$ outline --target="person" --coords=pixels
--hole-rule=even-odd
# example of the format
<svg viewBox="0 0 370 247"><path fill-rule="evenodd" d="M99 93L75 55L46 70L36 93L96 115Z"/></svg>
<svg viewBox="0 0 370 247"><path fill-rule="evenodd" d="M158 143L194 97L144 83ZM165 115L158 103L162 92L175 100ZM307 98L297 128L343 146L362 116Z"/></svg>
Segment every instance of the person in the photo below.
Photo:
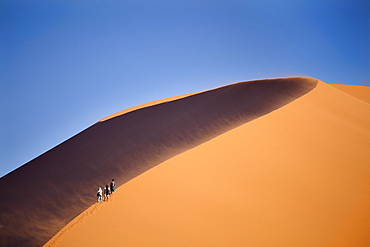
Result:
<svg viewBox="0 0 370 247"><path fill-rule="evenodd" d="M102 202L102 190L100 186L97 192L97 202L100 203Z"/></svg>
<svg viewBox="0 0 370 247"><path fill-rule="evenodd" d="M104 201L108 201L108 199L110 192L109 187L107 184L104 189Z"/></svg>
<svg viewBox="0 0 370 247"><path fill-rule="evenodd" d="M110 189L112 195L115 191L115 188L116 184L114 180L113 178L110 184Z"/></svg>

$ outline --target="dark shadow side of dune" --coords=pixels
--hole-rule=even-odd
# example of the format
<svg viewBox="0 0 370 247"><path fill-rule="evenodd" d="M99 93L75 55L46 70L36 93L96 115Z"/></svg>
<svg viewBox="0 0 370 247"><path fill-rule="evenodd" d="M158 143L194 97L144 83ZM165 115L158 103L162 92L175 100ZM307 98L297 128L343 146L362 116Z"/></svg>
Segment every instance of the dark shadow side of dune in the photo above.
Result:
<svg viewBox="0 0 370 247"><path fill-rule="evenodd" d="M106 184L113 178L121 185L166 160L236 127L262 116L287 104L312 90L317 84L317 80L310 78L287 78L237 83L184 98L136 110L108 120L97 123L0 179L0 188L2 195L0 206L0 225L4 226L0 231L0 246L42 246L72 219L96 202L96 189Z"/></svg>

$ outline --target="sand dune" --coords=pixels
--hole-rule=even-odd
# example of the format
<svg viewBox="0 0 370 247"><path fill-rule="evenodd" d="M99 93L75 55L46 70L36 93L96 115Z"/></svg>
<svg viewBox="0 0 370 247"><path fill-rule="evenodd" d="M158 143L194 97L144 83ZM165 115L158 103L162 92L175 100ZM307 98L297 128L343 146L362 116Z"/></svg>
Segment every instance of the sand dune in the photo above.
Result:
<svg viewBox="0 0 370 247"><path fill-rule="evenodd" d="M45 243L75 217L93 205L95 201L95 188L109 182L113 176L118 182L118 187L163 162L183 152L191 149L237 127L262 117L298 99L315 88L318 80L307 78L289 78L283 79L265 80L239 83L200 93L166 100L162 103L149 104L108 117L0 179L0 188L4 193L0 206L0 224L4 226L0 230L0 246L39 246ZM263 156L271 156L267 151ZM117 202L119 197L117 192Z"/></svg>
<svg viewBox="0 0 370 247"><path fill-rule="evenodd" d="M120 187L110 203L99 205L91 215L82 219L82 223L65 227L63 236L57 236L48 243L58 246L267 246L370 246L368 231L370 227L370 105L320 81L315 89L281 108L222 134L166 161L135 178Z"/></svg>

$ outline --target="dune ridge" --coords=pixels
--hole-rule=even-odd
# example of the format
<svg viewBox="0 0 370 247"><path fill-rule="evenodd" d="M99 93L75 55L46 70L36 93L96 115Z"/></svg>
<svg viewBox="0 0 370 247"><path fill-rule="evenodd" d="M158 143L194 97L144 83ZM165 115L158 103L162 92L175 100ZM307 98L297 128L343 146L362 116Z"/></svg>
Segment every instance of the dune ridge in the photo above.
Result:
<svg viewBox="0 0 370 247"><path fill-rule="evenodd" d="M314 90L290 103L255 120L241 125L195 147L173 157L124 184L117 190L112 203L103 205L97 213L86 218L59 239L53 238L52 242L56 247L117 245L126 246L209 246L312 247L327 247L370 246L368 231L370 227L370 156L368 151L370 147L370 105L320 81Z"/></svg>
<svg viewBox="0 0 370 247"><path fill-rule="evenodd" d="M45 243L76 216L95 203L95 189L115 177L119 186L166 160L207 141L223 133L271 112L289 103L306 94L316 87L318 80L311 78L282 78L238 83L167 102L134 110L97 123L0 179L0 188L4 193L0 208L0 224L5 226L0 229L0 246L39 246Z"/></svg>

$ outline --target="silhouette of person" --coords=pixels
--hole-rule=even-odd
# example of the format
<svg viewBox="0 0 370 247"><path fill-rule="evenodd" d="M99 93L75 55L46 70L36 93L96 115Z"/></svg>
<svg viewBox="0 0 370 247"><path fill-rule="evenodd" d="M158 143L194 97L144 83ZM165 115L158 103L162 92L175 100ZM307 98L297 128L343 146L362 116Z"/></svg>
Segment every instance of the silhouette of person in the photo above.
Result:
<svg viewBox="0 0 370 247"><path fill-rule="evenodd" d="M113 178L110 184L110 189L112 195L115 191L115 188L116 184L114 180Z"/></svg>
<svg viewBox="0 0 370 247"><path fill-rule="evenodd" d="M108 185L106 185L104 189L104 201L108 201L108 200L110 193L110 189Z"/></svg>
<svg viewBox="0 0 370 247"><path fill-rule="evenodd" d="M100 203L102 202L102 190L100 186L97 192L97 202Z"/></svg>

